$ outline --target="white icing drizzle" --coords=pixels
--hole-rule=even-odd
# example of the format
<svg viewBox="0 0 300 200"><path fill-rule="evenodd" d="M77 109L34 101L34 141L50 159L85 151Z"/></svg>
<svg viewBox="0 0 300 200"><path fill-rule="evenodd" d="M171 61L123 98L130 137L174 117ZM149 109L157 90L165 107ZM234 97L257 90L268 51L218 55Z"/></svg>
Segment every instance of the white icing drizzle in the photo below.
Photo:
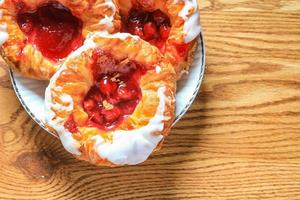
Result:
<svg viewBox="0 0 300 200"><path fill-rule="evenodd" d="M7 25L5 24L0 24L0 46L1 46L7 41L9 36L7 32ZM0 11L0 19L2 19L3 15L3 13L1 9ZM0 0L0 6L2 6L2 4L3 4L5 0Z"/></svg>
<svg viewBox="0 0 300 200"><path fill-rule="evenodd" d="M164 93L166 89L165 87L160 87L157 92L159 99L159 104L155 116L151 119L147 125L138 129L127 131L121 130L115 131L110 133L112 137L112 143L106 141L99 135L92 137L95 141L94 149L101 158L106 159L113 163L117 165L134 165L145 161L150 155L156 147L161 140L163 139L163 135L156 135L163 130L164 126L164 113L165 109L166 97Z"/></svg>
<svg viewBox="0 0 300 200"><path fill-rule="evenodd" d="M106 32L99 32L95 33L95 37L111 38L118 38L122 40L124 40L129 37L130 37L136 40L140 39L139 36L128 34L130 33L120 33L120 32L113 34L109 34L109 33L105 31Z"/></svg>
<svg viewBox="0 0 300 200"><path fill-rule="evenodd" d="M101 6L107 6L111 8L113 12L114 13L110 16L106 15L105 16L104 18L100 20L100 24L102 25L106 25L105 24L109 26L107 27L113 27L113 24L114 16L116 12L116 6L113 2L112 0L105 0L105 3L101 4Z"/></svg>
<svg viewBox="0 0 300 200"><path fill-rule="evenodd" d="M7 40L9 36L6 29L7 28L6 24L1 24L0 27L0 46L2 46Z"/></svg>
<svg viewBox="0 0 300 200"><path fill-rule="evenodd" d="M198 4L197 0L181 0L185 4L183 8L179 13L178 15L185 21L183 30L185 35L185 43L188 43L195 39L200 33L201 31L201 27L199 23L199 15ZM173 3L178 3L179 0L174 0ZM191 10L193 10L193 11L190 15Z"/></svg>
<svg viewBox="0 0 300 200"><path fill-rule="evenodd" d="M158 75L161 71L161 67L157 65L156 64L155 69L155 70Z"/></svg>

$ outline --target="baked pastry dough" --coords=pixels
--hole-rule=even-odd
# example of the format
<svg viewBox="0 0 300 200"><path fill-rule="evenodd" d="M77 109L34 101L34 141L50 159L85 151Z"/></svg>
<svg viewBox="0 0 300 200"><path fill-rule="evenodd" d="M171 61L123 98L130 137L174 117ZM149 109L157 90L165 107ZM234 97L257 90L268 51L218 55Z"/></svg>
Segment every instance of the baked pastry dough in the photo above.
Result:
<svg viewBox="0 0 300 200"><path fill-rule="evenodd" d="M174 117L176 74L171 64L165 60L157 48L135 36L125 33L111 34L98 32L86 40L84 45L71 54L50 81L45 97L47 123L50 128L57 132L66 150L73 154L78 158L99 165L107 165L111 166L122 165L133 165L145 161L152 152L158 148L169 131Z"/></svg>
<svg viewBox="0 0 300 200"><path fill-rule="evenodd" d="M49 79L56 71L67 55L82 45L86 36L95 31L106 30L110 33L120 29L120 22L118 12L112 0L58 0L54 2L49 0L2 0L0 3L0 45L2 46L0 50L2 56L11 68L15 69L25 76L37 79Z"/></svg>
<svg viewBox="0 0 300 200"><path fill-rule="evenodd" d="M117 4L119 8L123 23L123 31L139 36L143 39L158 47L167 59L173 64L177 74L177 77L180 78L183 72L187 71L192 63L198 40L198 36L200 32L199 17L198 5L197 0L128 0L130 1L116 0Z"/></svg>

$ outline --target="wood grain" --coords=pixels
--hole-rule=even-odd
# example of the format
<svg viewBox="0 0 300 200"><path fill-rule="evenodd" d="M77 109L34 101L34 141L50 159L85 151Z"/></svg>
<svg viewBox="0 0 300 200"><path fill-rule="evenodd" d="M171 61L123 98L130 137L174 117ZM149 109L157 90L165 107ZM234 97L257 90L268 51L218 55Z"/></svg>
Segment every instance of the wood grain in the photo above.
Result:
<svg viewBox="0 0 300 200"><path fill-rule="evenodd" d="M253 1L249 0L211 0L201 2L201 18L207 47L207 69L201 92L190 110L172 131L162 150L142 165L116 168L99 168L74 159L64 151L59 141L47 134L30 119L18 102L13 91L6 71L2 62L0 69L0 199L26 199L31 200L50 199L83 200L102 199L249 199L300 199L300 11L300 0Z"/></svg>

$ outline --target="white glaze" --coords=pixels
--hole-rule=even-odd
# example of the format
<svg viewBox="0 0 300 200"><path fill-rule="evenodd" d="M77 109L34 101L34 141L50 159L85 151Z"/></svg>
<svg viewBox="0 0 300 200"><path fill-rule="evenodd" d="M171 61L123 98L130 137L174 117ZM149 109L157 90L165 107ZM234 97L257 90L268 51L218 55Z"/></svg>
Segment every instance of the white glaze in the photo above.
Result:
<svg viewBox="0 0 300 200"><path fill-rule="evenodd" d="M113 2L112 0L105 0L105 3L101 4L101 6L106 6L111 8L113 12L113 14L111 16L105 15L103 19L100 20L100 24L104 25L108 25L108 27L113 27L113 22L116 11L116 6Z"/></svg>
<svg viewBox="0 0 300 200"><path fill-rule="evenodd" d="M9 36L7 32L7 25L5 24L0 24L0 46L1 46L7 41ZM3 15L3 13L1 9L0 11L0 19L2 19ZM4 2L6 0L0 0L0 7Z"/></svg>
<svg viewBox="0 0 300 200"><path fill-rule="evenodd" d="M99 135L93 137L95 144L94 148L97 153L101 158L106 159L113 163L117 165L134 165L145 161L150 155L156 147L161 140L163 139L163 135L158 135L159 132L163 131L164 127L164 115L166 99L165 93L166 87L160 87L157 92L159 99L159 104L155 116L151 119L147 125L138 129L127 131L119 130L108 133L112 136L112 143L106 141Z"/></svg>
<svg viewBox="0 0 300 200"><path fill-rule="evenodd" d="M158 75L161 71L161 67L157 65L156 64L155 69L155 70Z"/></svg>
<svg viewBox="0 0 300 200"><path fill-rule="evenodd" d="M197 0L174 0L173 3L178 3L179 1L183 1L185 5L184 6L182 10L180 11L178 15L185 21L183 30L185 35L185 43L188 43L195 39L200 33L201 31L201 27L199 21L199 15L198 4ZM192 9L193 11L190 15L189 13Z"/></svg>
<svg viewBox="0 0 300 200"><path fill-rule="evenodd" d="M1 46L6 42L8 38L8 34L6 28L8 27L4 24L1 24L0 27L0 46Z"/></svg>
<svg viewBox="0 0 300 200"><path fill-rule="evenodd" d="M106 32L99 32L95 33L95 37L111 38L118 38L122 40L124 40L129 37L130 37L136 40L140 39L139 36L128 34L130 33L120 33L120 32L113 34L109 34L109 33L105 31Z"/></svg>

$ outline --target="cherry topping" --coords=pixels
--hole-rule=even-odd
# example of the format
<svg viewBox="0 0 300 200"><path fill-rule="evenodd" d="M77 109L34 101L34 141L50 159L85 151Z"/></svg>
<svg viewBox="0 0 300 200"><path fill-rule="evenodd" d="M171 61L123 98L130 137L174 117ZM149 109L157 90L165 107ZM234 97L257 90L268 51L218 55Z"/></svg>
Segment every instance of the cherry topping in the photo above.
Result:
<svg viewBox="0 0 300 200"><path fill-rule="evenodd" d="M73 118L73 115L70 115L67 121L65 122L64 127L72 133L74 133L78 132L78 129L76 124Z"/></svg>
<svg viewBox="0 0 300 200"><path fill-rule="evenodd" d="M121 111L118 107L114 107L110 110L103 110L102 113L103 114L106 121L108 122L112 122L119 118L120 114L121 116Z"/></svg>
<svg viewBox="0 0 300 200"><path fill-rule="evenodd" d="M133 27L132 30L132 34L139 36L140 38L144 38L144 33L142 28L138 27Z"/></svg>
<svg viewBox="0 0 300 200"><path fill-rule="evenodd" d="M92 97L94 101L99 102L103 101L103 98L101 94L99 93L94 93L94 95Z"/></svg>
<svg viewBox="0 0 300 200"><path fill-rule="evenodd" d="M170 32L170 27L166 26L167 25L163 25L161 26L160 27L159 32L162 39L168 39Z"/></svg>
<svg viewBox="0 0 300 200"><path fill-rule="evenodd" d="M91 111L89 110L91 110L95 107L95 103L93 99L87 99L86 102L85 100L83 105L85 110Z"/></svg>
<svg viewBox="0 0 300 200"><path fill-rule="evenodd" d="M161 40L154 41L156 42L154 43L161 51L162 52L166 51L165 50L165 41L161 39ZM150 41L151 44L154 44L152 43L154 42Z"/></svg>
<svg viewBox="0 0 300 200"><path fill-rule="evenodd" d="M125 86L119 86L119 87L117 91L118 98L122 99L123 100L129 100L133 98L136 94L135 95L135 90L130 90Z"/></svg>
<svg viewBox="0 0 300 200"><path fill-rule="evenodd" d="M136 35L145 40L156 46L163 52L164 50L165 43L169 36L171 25L169 17L161 11L160 10L156 10L153 12L148 12L138 9L132 8L134 9L131 9L127 18L123 16L123 24L122 31L131 33L132 34Z"/></svg>
<svg viewBox="0 0 300 200"><path fill-rule="evenodd" d="M114 129L129 115L133 113L142 96L141 90L139 84L141 77L145 72L144 68L137 63L130 61L119 61L114 59L111 55L100 50L95 50L92 56L92 67L94 78L94 84L88 92L83 101L82 105L89 118L87 125L89 126L98 128L102 130L110 130Z"/></svg>
<svg viewBox="0 0 300 200"><path fill-rule="evenodd" d="M100 81L99 86L99 88L102 93L107 95L112 94L115 92L118 86L117 87L117 83L116 83L110 79L109 78L108 76L104 76Z"/></svg>
<svg viewBox="0 0 300 200"><path fill-rule="evenodd" d="M19 25L22 27L20 27L22 31L26 34L28 34L33 30L33 26L34 26L33 22L31 18L31 15L27 14L23 14L23 23Z"/></svg>
<svg viewBox="0 0 300 200"><path fill-rule="evenodd" d="M104 120L103 116L101 115L99 111L94 111L92 114L92 118L91 118L93 122L100 124L102 124Z"/></svg>
<svg viewBox="0 0 300 200"><path fill-rule="evenodd" d="M98 92L99 88L95 85L93 86L92 86L87 95L88 97L89 95L90 99L94 100L94 102L101 102L103 99L102 95ZM96 106L96 103L95 104Z"/></svg>
<svg viewBox="0 0 300 200"><path fill-rule="evenodd" d="M184 57L187 55L189 45L187 44L174 44L175 47L179 55L179 56Z"/></svg>
<svg viewBox="0 0 300 200"><path fill-rule="evenodd" d="M21 30L27 35L27 39L29 43L34 44L40 51L44 56L51 60L56 62L60 59L64 58L83 44L83 38L81 34L82 28L82 23L79 19L72 15L70 11L62 5L57 3L51 3L49 4L45 4L41 6L35 10L31 10L25 11L24 8L20 9L16 8L20 11L17 16L17 21Z"/></svg>
<svg viewBox="0 0 300 200"><path fill-rule="evenodd" d="M157 31L156 25L152 22L146 22L148 23L144 24L143 30L144 28L144 34L146 39L151 39L155 37L156 37Z"/></svg>

